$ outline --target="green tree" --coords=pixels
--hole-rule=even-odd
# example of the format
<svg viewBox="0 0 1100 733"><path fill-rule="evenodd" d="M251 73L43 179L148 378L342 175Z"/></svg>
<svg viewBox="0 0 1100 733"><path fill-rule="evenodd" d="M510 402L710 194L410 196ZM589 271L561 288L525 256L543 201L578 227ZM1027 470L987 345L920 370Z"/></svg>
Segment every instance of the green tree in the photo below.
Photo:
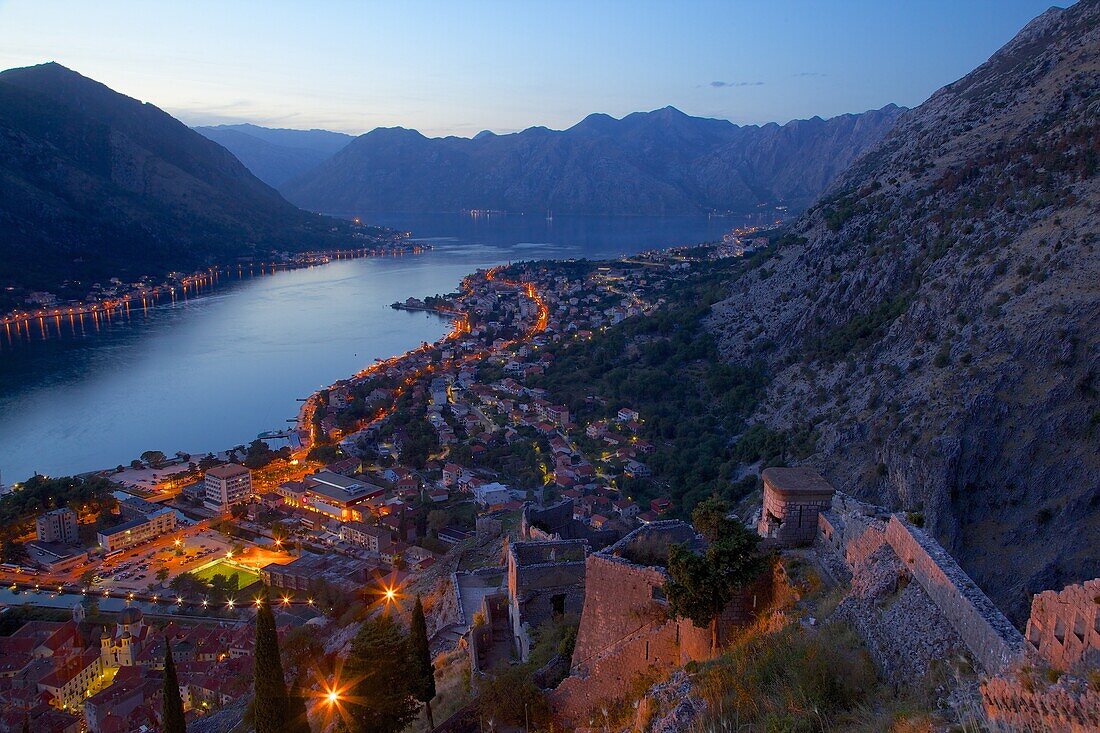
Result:
<svg viewBox="0 0 1100 733"><path fill-rule="evenodd" d="M399 733L416 717L417 704L412 694L411 681L407 666L408 646L406 635L389 613L365 621L354 639L343 672L344 678L351 683L345 692L348 717L341 725L350 733Z"/></svg>
<svg viewBox="0 0 1100 733"><path fill-rule="evenodd" d="M712 637L712 648L717 648L717 619L732 599L737 590L755 579L763 569L763 560L757 551L759 537L747 529L738 521L729 517L730 505L717 497L711 497L700 502L693 511L693 524L708 543L701 555L686 544L672 546L669 551L668 564L669 579L664 588L671 612L676 616L690 619L699 629L710 625Z"/></svg>
<svg viewBox="0 0 1100 733"><path fill-rule="evenodd" d="M288 696L287 713L287 723L284 729L287 733L311 733L308 717L306 702L307 691L301 683L301 674L294 681Z"/></svg>
<svg viewBox="0 0 1100 733"><path fill-rule="evenodd" d="M142 453L140 457L143 462L152 467L157 467L161 465L165 462L166 458L165 454L161 451L157 450L150 450Z"/></svg>
<svg viewBox="0 0 1100 733"><path fill-rule="evenodd" d="M431 702L436 694L436 688L434 672L427 633L426 622L421 597L417 595L410 624L409 645L413 695L419 702L424 703L430 729L435 728Z"/></svg>
<svg viewBox="0 0 1100 733"><path fill-rule="evenodd" d="M288 696L280 656L275 622L269 599L265 594L260 603L255 621L254 672L254 698L253 709L255 733L281 733L285 730L288 716Z"/></svg>
<svg viewBox="0 0 1100 733"><path fill-rule="evenodd" d="M171 651L169 638L165 637L165 647L162 713L162 730L166 733L186 733L183 705L176 671Z"/></svg>

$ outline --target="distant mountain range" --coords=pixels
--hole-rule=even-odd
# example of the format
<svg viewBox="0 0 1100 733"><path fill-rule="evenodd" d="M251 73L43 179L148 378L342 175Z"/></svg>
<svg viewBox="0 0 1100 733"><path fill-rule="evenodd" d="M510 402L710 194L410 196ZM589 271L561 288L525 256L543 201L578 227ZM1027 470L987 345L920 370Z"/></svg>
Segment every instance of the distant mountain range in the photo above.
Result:
<svg viewBox="0 0 1100 733"><path fill-rule="evenodd" d="M734 285L727 300L716 305L710 322L728 358L745 363L766 359L774 378L756 420L792 440L790 459L820 467L845 491L908 513L921 522L958 558L967 572L1018 620L1026 617L1032 593L1100 576L1100 248L1100 2L1092 0L1042 13L983 65L902 116L888 135L838 178L821 200L791 225L785 244L763 268Z"/></svg>
<svg viewBox="0 0 1100 733"><path fill-rule="evenodd" d="M278 249L299 249L337 241L335 234L348 229L346 224L297 209L260 180L223 147L207 139L153 105L129 98L55 63L0 72L0 285L52 289L64 280L92 281L112 277L135 278Z"/></svg>
<svg viewBox="0 0 1100 733"><path fill-rule="evenodd" d="M852 160L883 137L903 110L893 104L878 110L823 119L795 120L784 125L738 126L726 120L691 117L672 107L617 118L595 113L563 132L536 126L514 134L499 135L486 131L473 138L429 138L405 128L379 128L356 138L329 159L279 186L288 200L311 210L342 214L371 211L436 212L483 209L589 214L655 215L686 214L720 211L748 212L783 203L797 210L809 205Z"/></svg>
<svg viewBox="0 0 1100 733"><path fill-rule="evenodd" d="M218 143L230 151L259 178L270 186L277 188L292 178L304 174L332 156L354 139L351 135L318 129L304 130L269 128L248 124L193 127L202 135Z"/></svg>

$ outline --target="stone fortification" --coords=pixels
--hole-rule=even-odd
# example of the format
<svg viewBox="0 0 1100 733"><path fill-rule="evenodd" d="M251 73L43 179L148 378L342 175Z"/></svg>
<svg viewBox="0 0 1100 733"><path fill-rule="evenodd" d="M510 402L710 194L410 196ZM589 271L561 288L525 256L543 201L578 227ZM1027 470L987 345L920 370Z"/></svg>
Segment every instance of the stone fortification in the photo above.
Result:
<svg viewBox="0 0 1100 733"><path fill-rule="evenodd" d="M711 628L697 628L690 620L670 618L663 588L668 576L664 566L669 546L674 543L702 544L691 526L681 521L662 521L641 527L603 551L588 556L586 568L586 594L569 676L548 696L556 718L569 729L599 724L600 709L625 696L638 683L650 682L689 661L705 659L712 655ZM763 604L769 583L763 580L733 601L718 622L719 643L728 635L730 629L751 619L756 604Z"/></svg>

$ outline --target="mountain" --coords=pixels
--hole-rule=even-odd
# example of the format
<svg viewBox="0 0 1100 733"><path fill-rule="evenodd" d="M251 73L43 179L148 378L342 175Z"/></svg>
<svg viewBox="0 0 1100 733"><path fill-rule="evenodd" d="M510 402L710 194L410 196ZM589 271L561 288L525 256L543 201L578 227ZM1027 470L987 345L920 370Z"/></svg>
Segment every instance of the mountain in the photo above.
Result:
<svg viewBox="0 0 1100 733"><path fill-rule="evenodd" d="M480 209L596 214L682 214L712 211L756 211L759 204L786 204L800 209L813 201L838 172L886 133L902 110L892 105L862 114L742 127L725 120L691 117L671 107L618 119L595 113L563 132L536 126L515 134L480 133L474 138L429 138L405 128L380 128L360 136L325 162L280 187L289 200L311 210L346 213L369 211L435 212Z"/></svg>
<svg viewBox="0 0 1100 733"><path fill-rule="evenodd" d="M788 459L820 465L840 489L914 514L950 549L971 576L1018 620L1025 616L1030 593L1100 576L1100 250L1100 1L1083 0L1070 8L1047 10L975 71L936 92L923 105L902 115L888 135L836 180L824 197L794 222L774 257L714 308L709 322L730 360L766 362L774 378L757 422L788 437Z"/></svg>
<svg viewBox="0 0 1100 733"><path fill-rule="evenodd" d="M29 288L52 289L63 280L89 281L113 277L131 278L199 267L212 262L274 249L295 249L333 241L333 228L344 229L345 225L297 209L253 175L229 151L198 134L153 105L129 98L55 63L0 72L0 283Z"/></svg>
<svg viewBox="0 0 1100 733"><path fill-rule="evenodd" d="M272 187L278 187L287 181L312 169L347 145L354 138L350 135L318 129L304 130L269 128L248 124L193 127L199 133L225 147L244 163L253 174Z"/></svg>

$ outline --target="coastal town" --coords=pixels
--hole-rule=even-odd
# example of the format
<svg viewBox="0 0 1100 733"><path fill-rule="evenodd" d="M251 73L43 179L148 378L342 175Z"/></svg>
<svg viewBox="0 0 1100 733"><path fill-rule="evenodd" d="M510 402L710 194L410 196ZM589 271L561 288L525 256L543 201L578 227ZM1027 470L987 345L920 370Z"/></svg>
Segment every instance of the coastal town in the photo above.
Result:
<svg viewBox="0 0 1100 733"><path fill-rule="evenodd" d="M60 506L21 523L23 533L6 538L0 573L15 606L58 608L73 613L70 621L29 620L5 648L4 726L18 725L25 715L50 721L51 729L107 731L154 719L163 646L149 635L149 618L168 625L169 637L196 651L178 670L192 717L230 704L248 689L247 620L258 588L268 587L277 602L281 634L323 622L351 602L369 606L408 587L457 545L476 543L479 529L518 525L523 510L569 501L576 506L568 520L605 543L669 513L673 505L665 495L641 502L616 487L617 480L647 478L646 459L655 447L639 436L644 419L632 405L599 405L603 417L579 424L549 391L531 384L550 365L552 347L586 339L629 318L645 318L663 305L666 293L704 262L700 257L670 250L607 263L530 263L481 271L468 276L455 294L400 305L433 310L454 323L443 340L374 364L312 396L303 404L298 429L260 435L252 444L205 457L149 451L130 465L94 474L105 487L82 506ZM89 619L103 619L108 610L120 620L114 631L105 623L102 644ZM227 674L245 682L215 690L213 681ZM52 649L48 665L40 662L42 645ZM19 494L33 487L18 484L6 490Z"/></svg>
<svg viewBox="0 0 1100 733"><path fill-rule="evenodd" d="M221 730L216 721L240 720L252 690L253 616L270 598L287 667L297 671L315 716L330 716L338 701L336 658L358 620L388 610L407 614L412 599L424 597L437 677L468 680L441 688L437 706L454 730L474 729L487 690L521 672L545 689L539 700L556 720L578 730L599 713L601 699L622 700L639 682L671 674L684 662L711 658L720 638L748 625L781 596L806 592L793 565L809 561L835 586L911 572L915 607L939 624L938 651L969 659L989 679L976 699L993 714L1027 717L1026 694L1003 672L1022 657L1077 669L1098 646L1092 605L1071 600L1069 615L1085 613L1088 628L1073 651L1049 645L1048 630L1066 616L1064 599L1037 606L1024 638L912 518L853 501L811 469L770 468L741 477L740 509L776 564L733 597L710 629L686 619L640 620L638 608L665 601L671 545L704 542L682 505L687 496L674 460L690 447L659 418L667 394L640 386L634 399L617 399L571 372L579 356L630 328L625 349L676 363L659 345L685 327L673 315L731 272L762 267L776 248L770 229L733 232L720 243L649 252L612 261L522 262L471 273L453 294L409 299L393 307L433 312L453 325L441 340L375 363L304 400L295 429L261 434L250 444L200 456L148 451L129 465L94 473L65 488L80 497L39 514L10 516L0 580L6 586L0 643L0 730L16 730L26 721L43 730L102 733L159 727L165 644L171 642L185 712L195 730ZM871 651L888 675L918 674L932 663L928 647ZM840 607L873 644L886 632L865 599L850 594ZM11 496L59 488L37 477L11 489ZM1070 588L1063 593L1072 600L1095 590ZM700 386L712 378L691 365Z"/></svg>

